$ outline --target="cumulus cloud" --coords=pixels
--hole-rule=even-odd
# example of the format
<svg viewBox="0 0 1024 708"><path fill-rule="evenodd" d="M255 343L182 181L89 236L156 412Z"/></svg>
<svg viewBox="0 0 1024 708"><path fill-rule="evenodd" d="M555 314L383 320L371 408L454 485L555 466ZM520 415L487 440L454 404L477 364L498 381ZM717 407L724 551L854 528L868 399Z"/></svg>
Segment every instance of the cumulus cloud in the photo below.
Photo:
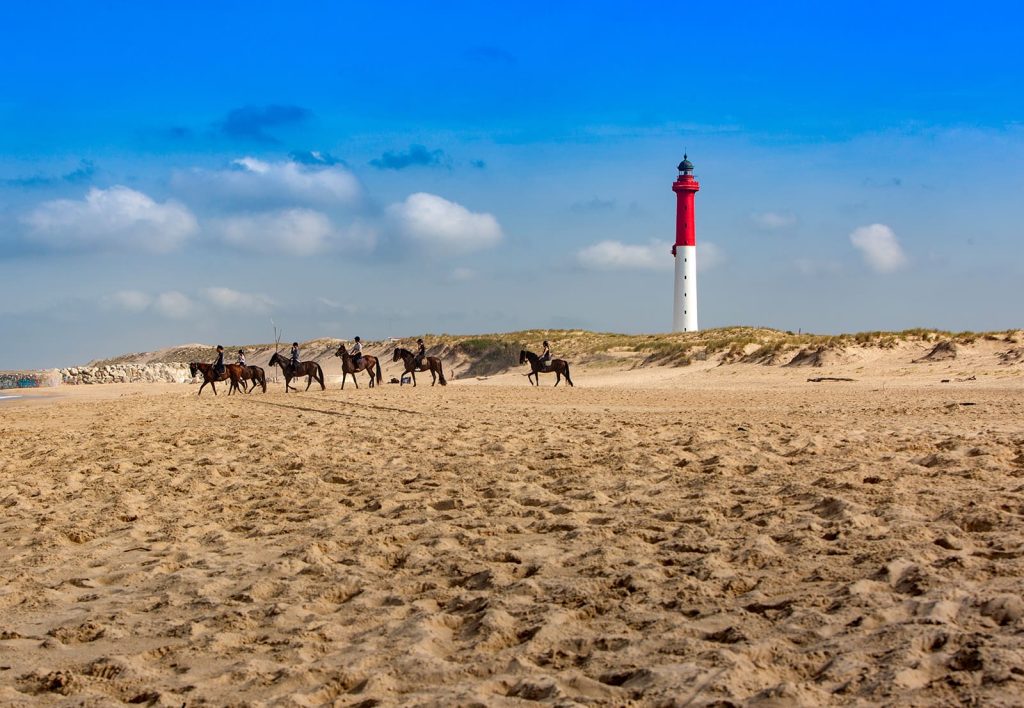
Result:
<svg viewBox="0 0 1024 708"><path fill-rule="evenodd" d="M267 296L261 294L247 293L224 287L210 287L202 291L205 299L218 308L226 310L259 310L263 311L267 310L275 304L273 300Z"/></svg>
<svg viewBox="0 0 1024 708"><path fill-rule="evenodd" d="M388 217L399 234L413 243L448 253L456 252L463 253L485 249L496 245L504 238L501 228L495 217L488 213L471 212L461 205L436 195L425 193L414 193L401 202L393 204L387 208Z"/></svg>
<svg viewBox="0 0 1024 708"><path fill-rule="evenodd" d="M229 312L248 311L265 311L276 304L271 298L263 294L247 293L221 286L203 288L194 298L179 291L165 291L155 295L136 290L124 290L116 292L103 298L103 306L116 308L135 313L153 312L172 319L184 319L197 313L201 306Z"/></svg>
<svg viewBox="0 0 1024 708"><path fill-rule="evenodd" d="M233 161L230 168L221 170L195 169L175 174L172 181L174 188L188 195L191 200L213 203L219 206L226 202L266 208L273 208L295 204L352 207L360 202L362 195L362 188L357 178L339 162L333 162L334 158L324 157L323 162L314 162L312 157L301 162L294 160L270 162L248 156Z"/></svg>
<svg viewBox="0 0 1024 708"><path fill-rule="evenodd" d="M334 233L334 228L327 215L313 210L296 208L256 214L241 215L223 219L214 223L224 241L244 251L252 250L264 253L285 253L298 256L309 256L326 250Z"/></svg>
<svg viewBox="0 0 1024 708"><path fill-rule="evenodd" d="M669 244L653 241L649 245L628 244L614 240L605 240L582 249L576 253L578 263L586 269L606 271L658 271L673 270L674 264ZM697 246L697 266L700 271L710 270L725 262L724 253L715 243L704 241Z"/></svg>
<svg viewBox="0 0 1024 708"><path fill-rule="evenodd" d="M668 270L674 266L670 252L670 247L662 243L653 242L648 245L628 244L613 240L605 240L582 249L577 254L577 260L583 267L593 270Z"/></svg>
<svg viewBox="0 0 1024 708"><path fill-rule="evenodd" d="M267 129L297 124L305 121L313 114L307 109L299 106L270 104L263 106L245 106L231 110L219 125L221 132L228 137L266 143L280 143L278 139L267 132Z"/></svg>
<svg viewBox="0 0 1024 708"><path fill-rule="evenodd" d="M726 257L724 252L716 243L708 241L698 242L697 251L697 269L701 272L711 270L720 266L726 262Z"/></svg>
<svg viewBox="0 0 1024 708"><path fill-rule="evenodd" d="M877 223L855 229L849 236L851 244L860 251L865 263L876 272L885 273L897 271L907 264L907 258L896 236L889 226Z"/></svg>
<svg viewBox="0 0 1024 708"><path fill-rule="evenodd" d="M152 297L146 293L135 290L124 290L113 293L104 300L104 304L109 307L113 307L134 313L141 312L149 308L153 301Z"/></svg>
<svg viewBox="0 0 1024 708"><path fill-rule="evenodd" d="M412 144L406 152L386 152L379 158L371 160L370 164L379 169L390 169L399 170L414 166L451 166L451 160L444 151L439 149L429 150L424 145Z"/></svg>
<svg viewBox="0 0 1024 708"><path fill-rule="evenodd" d="M752 223L758 228L762 230L773 231L788 228L796 225L797 219L795 215L787 212L780 212L768 211L751 214L750 218Z"/></svg>
<svg viewBox="0 0 1024 708"><path fill-rule="evenodd" d="M795 268L802 274L808 276L828 275L839 273L842 269L841 263L833 261L819 261L807 258L799 258L794 261Z"/></svg>
<svg viewBox="0 0 1024 708"><path fill-rule="evenodd" d="M192 213L183 204L170 200L159 204L144 193L122 186L115 186L108 189L91 188L83 200L60 199L42 203L23 218L29 239L54 249L87 250L126 249L162 253L176 249L197 232L198 224Z"/></svg>
<svg viewBox="0 0 1024 708"><path fill-rule="evenodd" d="M176 319L183 319L188 317L193 314L196 308L195 304L189 297L182 293L177 291L167 291L159 294L156 298L154 306L159 313L169 318Z"/></svg>
<svg viewBox="0 0 1024 708"><path fill-rule="evenodd" d="M466 282L474 280L479 276L476 270L464 267L458 267L453 269L449 277L450 280L456 282Z"/></svg>

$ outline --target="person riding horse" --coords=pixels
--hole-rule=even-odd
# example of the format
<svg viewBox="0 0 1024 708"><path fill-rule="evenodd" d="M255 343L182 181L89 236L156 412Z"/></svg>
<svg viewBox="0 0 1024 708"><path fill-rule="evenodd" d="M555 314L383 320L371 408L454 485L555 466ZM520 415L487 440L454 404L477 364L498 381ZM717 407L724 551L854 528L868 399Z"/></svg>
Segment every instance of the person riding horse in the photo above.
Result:
<svg viewBox="0 0 1024 708"><path fill-rule="evenodd" d="M421 368L426 355L426 350L424 342L422 338L417 339L418 348L415 354L414 365L417 369Z"/></svg>
<svg viewBox="0 0 1024 708"><path fill-rule="evenodd" d="M549 343L546 339L543 342L543 350L539 358L541 363L543 367L548 368L550 367L552 359L552 355L550 349Z"/></svg>
<svg viewBox="0 0 1024 708"><path fill-rule="evenodd" d="M361 367L363 357L361 339L358 335L354 339L354 343L350 354L357 368Z"/></svg>
<svg viewBox="0 0 1024 708"><path fill-rule="evenodd" d="M240 349L238 355L237 364L244 367L246 366L245 354L244 350Z"/></svg>
<svg viewBox="0 0 1024 708"><path fill-rule="evenodd" d="M291 361L290 361L293 371L298 370L300 362L299 359L299 346L297 342L293 342L291 349Z"/></svg>
<svg viewBox="0 0 1024 708"><path fill-rule="evenodd" d="M222 376L226 369L224 361L224 350L223 346L219 345L216 348L217 354L217 358L214 364L214 370L217 376Z"/></svg>

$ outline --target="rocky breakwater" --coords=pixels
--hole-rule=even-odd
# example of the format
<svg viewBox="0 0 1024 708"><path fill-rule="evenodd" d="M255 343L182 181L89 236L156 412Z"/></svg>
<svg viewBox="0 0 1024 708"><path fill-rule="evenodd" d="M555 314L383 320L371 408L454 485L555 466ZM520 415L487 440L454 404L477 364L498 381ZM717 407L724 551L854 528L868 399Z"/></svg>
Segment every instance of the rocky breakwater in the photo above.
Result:
<svg viewBox="0 0 1024 708"><path fill-rule="evenodd" d="M66 368L60 370L61 381L68 385L123 383L189 383L193 381L188 364L180 363L157 363L155 364L115 364L92 367L87 366Z"/></svg>

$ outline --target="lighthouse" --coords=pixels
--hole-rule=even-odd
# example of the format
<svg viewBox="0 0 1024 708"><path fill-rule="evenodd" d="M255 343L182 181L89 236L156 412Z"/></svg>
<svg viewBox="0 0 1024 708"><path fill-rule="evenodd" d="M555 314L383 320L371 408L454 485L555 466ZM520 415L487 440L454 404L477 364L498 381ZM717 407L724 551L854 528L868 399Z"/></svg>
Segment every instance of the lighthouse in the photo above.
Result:
<svg viewBox="0 0 1024 708"><path fill-rule="evenodd" d="M672 186L677 198L675 243L672 250L675 261L674 301L673 316L673 331L680 332L698 331L695 228L694 197L701 187L693 175L693 165L686 154L678 166L679 175Z"/></svg>

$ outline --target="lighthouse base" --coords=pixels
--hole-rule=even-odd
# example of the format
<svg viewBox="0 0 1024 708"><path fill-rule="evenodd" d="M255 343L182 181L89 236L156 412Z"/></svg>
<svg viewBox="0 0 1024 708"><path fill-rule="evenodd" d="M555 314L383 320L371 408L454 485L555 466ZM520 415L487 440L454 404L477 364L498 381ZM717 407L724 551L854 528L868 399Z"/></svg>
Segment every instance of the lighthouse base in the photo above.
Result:
<svg viewBox="0 0 1024 708"><path fill-rule="evenodd" d="M696 246L680 246L676 245L675 266L673 325L673 331L680 332L698 331L697 300L696 271Z"/></svg>

